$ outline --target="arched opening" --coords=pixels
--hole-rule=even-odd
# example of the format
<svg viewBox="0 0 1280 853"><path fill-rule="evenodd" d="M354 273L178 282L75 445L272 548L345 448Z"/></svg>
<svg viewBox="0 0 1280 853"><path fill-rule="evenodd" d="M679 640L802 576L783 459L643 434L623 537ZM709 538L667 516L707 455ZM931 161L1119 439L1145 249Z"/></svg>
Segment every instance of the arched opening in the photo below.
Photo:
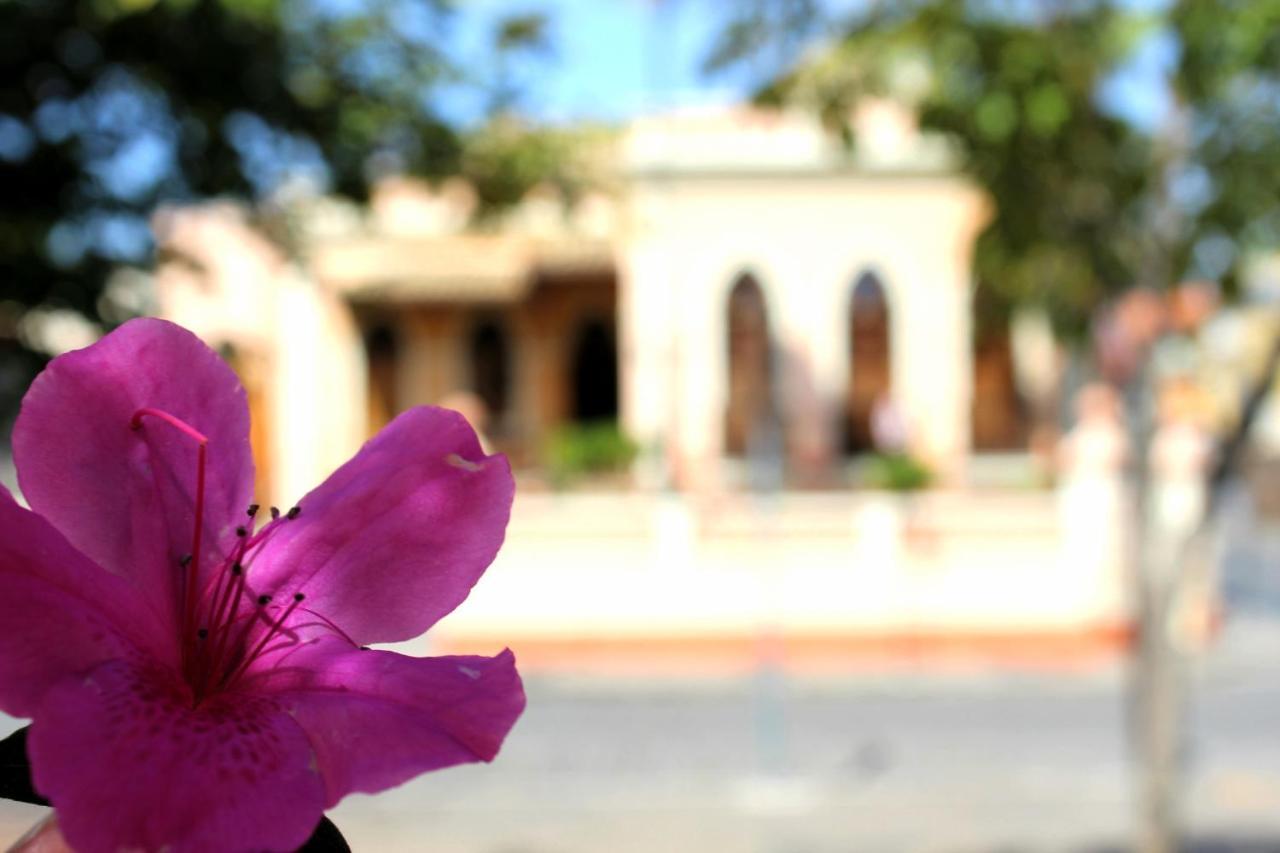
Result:
<svg viewBox="0 0 1280 853"><path fill-rule="evenodd" d="M574 420L580 422L609 421L616 420L618 413L618 381L616 344L613 328L601 319L592 319L583 324L579 331L573 352L572 363L572 415Z"/></svg>
<svg viewBox="0 0 1280 853"><path fill-rule="evenodd" d="M728 304L728 404L726 414L726 451L732 455L744 455L761 440L766 438L766 431L776 427L773 381L773 356L766 304L763 291L754 276L744 273L738 277L730 293Z"/></svg>
<svg viewBox="0 0 1280 853"><path fill-rule="evenodd" d="M1005 452L1025 449L1030 426L1028 408L1019 390L1015 368L1010 308L987 288L978 287L974 295L973 376L971 421L973 450L980 452Z"/></svg>
<svg viewBox="0 0 1280 853"><path fill-rule="evenodd" d="M510 392L510 348L506 331L497 321L483 320L473 328L470 341L470 362L472 370L472 389L485 406L485 416L488 423L499 426L508 409Z"/></svg>
<svg viewBox="0 0 1280 853"><path fill-rule="evenodd" d="M398 412L396 388L396 375L399 353L398 342L394 331L388 324L378 324L367 330L364 336L368 381L367 414L367 428L370 435L374 434L389 422Z"/></svg>
<svg viewBox="0 0 1280 853"><path fill-rule="evenodd" d="M885 289L875 273L865 271L858 279L853 289L849 313L850 364L845 427L845 449L850 455L877 450L876 408L881 406L883 426L891 430L891 366L889 308ZM881 443L893 437L880 435Z"/></svg>

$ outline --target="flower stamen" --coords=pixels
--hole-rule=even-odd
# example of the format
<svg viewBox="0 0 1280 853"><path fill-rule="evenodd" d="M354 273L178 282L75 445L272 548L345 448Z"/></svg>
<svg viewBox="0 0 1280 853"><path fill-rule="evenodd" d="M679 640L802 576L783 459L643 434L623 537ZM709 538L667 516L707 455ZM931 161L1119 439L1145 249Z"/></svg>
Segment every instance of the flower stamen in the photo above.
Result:
<svg viewBox="0 0 1280 853"><path fill-rule="evenodd" d="M129 422L132 430L141 430L147 417L156 418L194 441L198 447L194 505L195 524L191 552L178 559L182 571L179 594L182 672L197 705L208 695L239 680L258 658L299 642L299 635L285 626L306 597L300 592L273 620L266 612L273 598L269 595L254 596L246 580L250 564L279 527L300 517L301 508L295 505L282 513L278 507L270 507L271 520L256 532L252 529L261 505L251 503L245 511L249 521L234 528L237 541L233 554L222 561L212 577L202 584L199 570L202 550L208 438L189 424L161 409L139 408ZM250 598L252 610L242 615L241 599ZM259 620L265 627L256 639L252 639Z"/></svg>
<svg viewBox="0 0 1280 853"><path fill-rule="evenodd" d="M247 652L233 671L224 677L222 684L231 684L259 657L269 642L282 632L285 623L288 619L301 604L305 597L303 593L296 593L290 603L256 644L251 651ZM259 598L259 606L263 607L272 600L270 596L264 595ZM245 636L247 636L249 626L246 626Z"/></svg>

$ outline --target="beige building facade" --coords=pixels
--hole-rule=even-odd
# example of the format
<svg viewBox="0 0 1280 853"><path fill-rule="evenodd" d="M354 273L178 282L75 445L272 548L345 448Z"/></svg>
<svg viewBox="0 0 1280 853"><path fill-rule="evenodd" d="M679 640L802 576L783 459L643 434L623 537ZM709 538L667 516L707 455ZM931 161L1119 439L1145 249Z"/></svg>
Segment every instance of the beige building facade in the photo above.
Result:
<svg viewBox="0 0 1280 853"><path fill-rule="evenodd" d="M537 190L499 223L473 227L474 195L461 183L432 187L407 178L384 181L365 210L315 198L288 209L301 253L288 261L231 208L221 206L175 211L160 217L158 231L166 260L156 274L161 311L232 353L258 402L264 486L274 492L307 482L398 412L418 404L460 407L519 468L536 471L548 437L567 424L616 421L642 450L636 468L643 483L698 491L736 488L768 468L780 485L842 487L849 458L887 442L924 460L945 482L960 479L970 452L973 375L970 268L972 244L986 212L979 193L953 173L945 146L915 130L908 113L880 104L859 114L857 152L849 152L807 116L747 109L659 116L634 122L617 141L613 187L567 204L550 190Z"/></svg>
<svg viewBox="0 0 1280 853"><path fill-rule="evenodd" d="M260 500L289 506L398 412L421 403L457 407L515 464L520 487L506 546L474 596L429 639L436 650L516 647L524 665L617 668L659 650L717 668L758 665L763 632L775 632L788 665L846 666L867 655L917 655L929 648L1052 660L1111 653L1128 639L1130 619L1120 548L1094 548L1085 559L1070 531L1110 529L1124 519L1094 502L1066 501L1047 490L965 488L984 424L1008 422L988 401L1012 393L1011 370L973 346L970 253L985 213L982 197L952 172L945 147L915 132L908 115L884 106L861 115L857 153L851 156L807 117L749 110L667 116L637 121L618 141L614 187L567 205L551 191L536 191L499 223L473 225L474 195L460 183L431 187L410 179L383 181L365 209L315 197L279 208L299 251L288 258L240 208L214 204L159 215L158 313L192 328L236 365L249 391ZM547 441L568 426L615 421L641 450L626 476L585 482L567 494L545 489ZM855 495L861 458L872 449L908 452L935 472L937 490L908 498L868 489Z"/></svg>
<svg viewBox="0 0 1280 853"><path fill-rule="evenodd" d="M948 170L945 153L914 132L905 116L884 107L867 115L861 128L866 147L855 160L815 126L798 117L754 112L660 119L639 123L628 137L628 225L621 247L620 325L622 329L626 425L641 441L668 442L682 482L725 481L721 460L742 449L727 424L736 406L733 356L735 289L753 288L767 355L766 396L775 412L787 457L817 479L848 450L865 450L867 443L849 440L879 395L899 410L908 447L946 475L959 475L968 452L972 372L970 308L970 251L984 213L980 195ZM865 390L858 388L860 371L872 374ZM860 334L877 339L859 353ZM880 315L861 324L859 311Z"/></svg>

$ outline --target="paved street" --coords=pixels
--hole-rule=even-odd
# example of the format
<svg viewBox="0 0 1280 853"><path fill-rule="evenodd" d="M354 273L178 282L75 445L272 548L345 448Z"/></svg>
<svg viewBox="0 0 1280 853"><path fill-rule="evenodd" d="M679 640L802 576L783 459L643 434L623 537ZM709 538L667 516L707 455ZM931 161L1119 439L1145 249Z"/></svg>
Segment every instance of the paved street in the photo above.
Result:
<svg viewBox="0 0 1280 853"><path fill-rule="evenodd" d="M1078 676L947 675L797 683L774 680L677 686L533 683L529 711L496 765L441 773L377 798L356 798L334 816L362 849L550 853L585 851L938 851L1101 850L1121 848L1127 842L1131 808L1123 731L1122 673L1115 671ZM1280 632L1265 624L1232 629L1200 678L1193 708L1191 830L1207 850L1280 850Z"/></svg>
<svg viewBox="0 0 1280 853"><path fill-rule="evenodd" d="M447 770L377 797L353 797L333 814L357 850L450 853L556 853L682 851L822 853L826 851L1001 851L1100 851L1124 848L1130 819L1120 671L1079 675L920 674L800 681L766 677L721 682L531 681L529 710L495 765ZM1205 850L1280 850L1280 631L1270 622L1232 628L1198 680L1190 758L1193 773L1191 827ZM7 804L0 812L0 828L12 839L40 810Z"/></svg>
<svg viewBox="0 0 1280 853"><path fill-rule="evenodd" d="M534 684L529 713L497 765L428 778L383 798L353 801L334 817L366 849L456 851L693 851L978 850L1108 840L1123 828L1125 777L1118 731L1120 710L1110 683L1098 680L1059 686L963 678L951 680L897 680L889 684L706 685L693 689L604 690Z"/></svg>

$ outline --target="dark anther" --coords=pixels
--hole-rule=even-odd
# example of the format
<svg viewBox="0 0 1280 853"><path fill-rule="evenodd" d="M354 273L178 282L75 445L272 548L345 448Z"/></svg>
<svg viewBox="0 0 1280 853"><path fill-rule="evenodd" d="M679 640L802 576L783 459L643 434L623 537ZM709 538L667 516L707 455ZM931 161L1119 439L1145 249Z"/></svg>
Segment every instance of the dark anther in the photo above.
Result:
<svg viewBox="0 0 1280 853"><path fill-rule="evenodd" d="M185 554L179 559L179 564L182 568L186 568L192 562L193 556L190 554Z"/></svg>
<svg viewBox="0 0 1280 853"><path fill-rule="evenodd" d="M257 600L258 606L264 606L271 601L271 596L263 594L259 596Z"/></svg>
<svg viewBox="0 0 1280 853"><path fill-rule="evenodd" d="M238 526L235 531L237 537L243 537L247 536L247 529L243 526Z"/></svg>
<svg viewBox="0 0 1280 853"><path fill-rule="evenodd" d="M286 517L290 520L296 519L299 515L302 509L298 506L294 506L287 511Z"/></svg>
<svg viewBox="0 0 1280 853"><path fill-rule="evenodd" d="M360 646L359 649L362 650L371 650L371 647L366 645L367 646Z"/></svg>
<svg viewBox="0 0 1280 853"><path fill-rule="evenodd" d="M278 507L270 506L270 512L271 518L274 520L279 518L281 513Z"/></svg>
<svg viewBox="0 0 1280 853"><path fill-rule="evenodd" d="M231 568L231 572L233 576L240 576L243 572L243 566L238 563L234 563Z"/></svg>
<svg viewBox="0 0 1280 853"><path fill-rule="evenodd" d="M209 632L207 628L200 628L197 632L197 636L201 639L206 639Z"/></svg>
<svg viewBox="0 0 1280 853"><path fill-rule="evenodd" d="M300 602L305 598L304 594L300 593L295 593L294 597L293 597L295 601Z"/></svg>
<svg viewBox="0 0 1280 853"><path fill-rule="evenodd" d="M251 518L255 517L258 512L260 508L260 504L254 503L250 504L247 510L247 515Z"/></svg>

